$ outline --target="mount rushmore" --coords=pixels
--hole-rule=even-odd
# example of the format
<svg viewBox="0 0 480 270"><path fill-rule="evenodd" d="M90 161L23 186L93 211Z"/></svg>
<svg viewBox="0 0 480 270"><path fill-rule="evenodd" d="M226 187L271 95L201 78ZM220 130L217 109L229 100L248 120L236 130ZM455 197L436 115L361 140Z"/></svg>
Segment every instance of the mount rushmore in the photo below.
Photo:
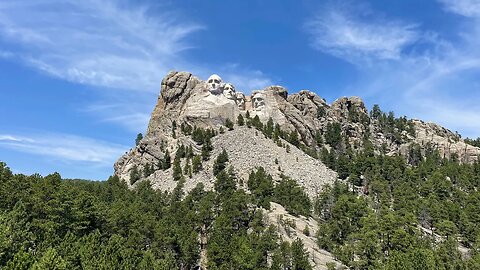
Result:
<svg viewBox="0 0 480 270"><path fill-rule="evenodd" d="M224 83L220 76L213 74L208 78L207 83L207 88L211 94L216 95L224 94L222 95L230 100L233 100L237 105L239 110L243 111L248 110L260 111L265 108L265 102L264 91L259 90L253 91L251 97L244 96L246 95L241 92L237 92L233 84L229 83Z"/></svg>
<svg viewBox="0 0 480 270"><path fill-rule="evenodd" d="M328 126L337 125L342 136L354 151L364 149L366 143L371 144L374 151L392 155L398 154L408 156L413 145L420 145L422 150L428 147L438 150L441 156L449 158L454 156L463 162L473 162L480 157L480 149L468 144L457 134L438 125L418 120L397 119L401 126L386 131L378 117L369 113L361 98L355 97L342 97L330 104L313 92L305 89L290 95L285 87L277 86L270 86L260 90L253 90L250 96L238 91L232 83L224 82L216 73L204 81L187 72L174 72L169 73L162 81L160 94L144 137L137 145L119 159L114 166L115 174L128 183L133 168L149 168L153 172L146 177L154 187L163 190L173 190L177 183L172 178L172 169L162 170L156 165L168 152L174 158L176 151L182 146L192 148L195 155L203 149L190 137L174 129L178 126L183 125L214 130L218 135L212 138L213 149L211 156L216 157L224 148L227 152L239 178L246 179L251 170L261 165L277 180L283 175L297 180L312 197L324 184L333 182L336 178L336 173L325 166L319 159L312 157L322 149L333 148L325 140ZM236 122L239 115L257 118L264 124L271 120L287 133L297 132L302 149L283 140L281 146L250 128L243 126L237 126L232 130L224 133L218 132L224 129L226 121ZM213 161L208 159L203 166L204 170L190 178L184 186L186 192L199 183L211 188L214 180L212 173ZM320 146L318 140L326 142ZM306 149L310 151L310 156L305 153ZM286 151L286 145L291 150Z"/></svg>

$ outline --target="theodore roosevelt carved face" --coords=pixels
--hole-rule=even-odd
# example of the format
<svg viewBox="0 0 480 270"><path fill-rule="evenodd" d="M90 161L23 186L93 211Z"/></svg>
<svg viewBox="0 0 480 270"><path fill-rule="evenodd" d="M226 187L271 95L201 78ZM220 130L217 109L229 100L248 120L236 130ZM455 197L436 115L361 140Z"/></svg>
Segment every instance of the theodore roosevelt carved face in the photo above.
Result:
<svg viewBox="0 0 480 270"><path fill-rule="evenodd" d="M240 111L241 110L245 110L246 106L245 101L245 95L243 93L239 92L237 92L236 95L236 99L237 105Z"/></svg>

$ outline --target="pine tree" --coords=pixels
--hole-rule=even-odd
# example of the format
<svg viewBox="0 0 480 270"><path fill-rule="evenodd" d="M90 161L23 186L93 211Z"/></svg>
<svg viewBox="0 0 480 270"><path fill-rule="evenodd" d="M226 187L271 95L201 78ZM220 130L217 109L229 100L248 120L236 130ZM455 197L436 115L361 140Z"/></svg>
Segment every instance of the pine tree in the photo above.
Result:
<svg viewBox="0 0 480 270"><path fill-rule="evenodd" d="M218 173L226 168L226 162L228 162L228 154L224 148L223 151L219 154L217 158L214 162L213 167L213 173L215 177Z"/></svg>
<svg viewBox="0 0 480 270"><path fill-rule="evenodd" d="M174 181L179 181L182 177L182 170L179 158L175 158L175 159L173 163L173 177Z"/></svg>
<svg viewBox="0 0 480 270"><path fill-rule="evenodd" d="M197 155L195 155L192 160L192 167L193 173L197 173L203 169L202 166L202 161L201 156Z"/></svg>
<svg viewBox="0 0 480 270"><path fill-rule="evenodd" d="M295 130L293 130L290 134L288 140L291 144L297 147L298 147L300 143L298 135L298 132Z"/></svg>
<svg viewBox="0 0 480 270"><path fill-rule="evenodd" d="M304 247L303 243L300 239L296 239L293 243L292 241L291 249L292 257L292 270L309 270L313 269L309 262L308 258L308 254Z"/></svg>
<svg viewBox="0 0 480 270"><path fill-rule="evenodd" d="M225 125L230 131L233 130L234 124L231 120L227 118L225 124Z"/></svg>
<svg viewBox="0 0 480 270"><path fill-rule="evenodd" d="M141 174L139 171L137 166L135 165L134 165L130 172L130 184L132 185L137 182L140 178Z"/></svg>
<svg viewBox="0 0 480 270"><path fill-rule="evenodd" d="M63 259L57 252L54 248L49 248L37 262L32 266L32 270L62 270L67 269L67 267L66 263Z"/></svg>
<svg viewBox="0 0 480 270"><path fill-rule="evenodd" d="M171 166L171 159L170 154L168 150L168 148L165 152L163 160L162 169L165 170L169 169Z"/></svg>
<svg viewBox="0 0 480 270"><path fill-rule="evenodd" d="M381 116L382 112L378 104L375 104L372 109L370 113L370 117L374 119L378 119Z"/></svg>
<svg viewBox="0 0 480 270"><path fill-rule="evenodd" d="M337 148L341 142L342 141L341 130L341 125L338 123L328 123L326 129L325 138L325 142L331 146L335 148Z"/></svg>
<svg viewBox="0 0 480 270"><path fill-rule="evenodd" d="M323 138L322 134L320 130L317 130L315 134L315 141L318 147L319 146L323 146Z"/></svg>
<svg viewBox="0 0 480 270"><path fill-rule="evenodd" d="M210 153L213 147L212 147L210 139L207 136L207 138L202 146L202 150L201 155L203 160L205 161L209 160L210 156Z"/></svg>
<svg viewBox="0 0 480 270"><path fill-rule="evenodd" d="M239 126L243 126L245 123L245 122L243 117L240 113L237 118L237 123Z"/></svg>
<svg viewBox="0 0 480 270"><path fill-rule="evenodd" d="M270 116L265 127L265 134L268 138L272 138L274 130L274 123L272 118Z"/></svg>
<svg viewBox="0 0 480 270"><path fill-rule="evenodd" d="M143 138L143 137L142 133L138 133L138 134L135 141L135 145L138 146L140 142Z"/></svg>
<svg viewBox="0 0 480 270"><path fill-rule="evenodd" d="M190 179L192 176L192 168L190 160L190 158L186 158L188 159L186 160L183 172L184 172L184 175L188 175Z"/></svg>
<svg viewBox="0 0 480 270"><path fill-rule="evenodd" d="M256 116L252 119L251 124L251 125L259 130L262 130L263 129L263 125L258 115L254 115Z"/></svg>

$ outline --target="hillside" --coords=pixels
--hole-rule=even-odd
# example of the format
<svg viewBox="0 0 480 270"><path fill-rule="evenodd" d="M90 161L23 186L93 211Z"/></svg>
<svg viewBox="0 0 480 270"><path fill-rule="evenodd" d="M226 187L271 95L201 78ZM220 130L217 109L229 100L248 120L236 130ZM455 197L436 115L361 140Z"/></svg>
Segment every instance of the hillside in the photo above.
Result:
<svg viewBox="0 0 480 270"><path fill-rule="evenodd" d="M233 156L231 162L241 174L243 178L260 163L265 164L269 174L278 175L278 166L273 166L272 162L276 157L281 164L280 172L296 180L307 189L309 194L315 194L324 183L331 183L334 179L332 172L325 169L321 163L308 157L318 158L327 153L344 153L348 151L358 152L367 149L377 154L384 154L390 156L401 155L411 162L418 162L418 155L425 156L425 149L437 151L442 158L453 158L466 163L473 163L480 158L480 148L466 143L459 135L433 123L426 123L420 120L409 120L404 117L396 118L392 112L384 114L377 105L369 113L360 97L341 97L330 105L315 93L305 90L289 95L286 89L280 86L271 86L261 90L254 91L250 97L240 92L234 92L234 86L230 84L232 94L225 95L219 85L216 90L212 90L210 84L186 72L171 72L162 80L162 88L148 126L148 131L136 147L119 159L115 165L115 174L129 184L132 168L140 171L158 188L164 190L172 190L175 185L170 171L161 169L159 163L165 155L165 150L168 149L172 161L179 146L192 147L194 154L201 154L201 142L193 140L191 134L193 128L210 129L218 136L212 137L214 156L224 148ZM262 140L257 131L247 134L245 128L237 129L239 115L244 119L249 118L254 126L264 125L270 135L276 130L276 137L271 140ZM201 181L207 188L212 186L211 161L206 160L205 171L193 175L192 180L185 183L188 191ZM272 144L277 144L284 148L294 149L288 154ZM224 125L230 121L235 127L230 130ZM222 128L225 134L219 134ZM238 147L245 147L244 151Z"/></svg>
<svg viewBox="0 0 480 270"><path fill-rule="evenodd" d="M369 112L359 97L341 98L330 104L314 93L306 90L290 95L281 86L271 86L246 96L214 75L205 83L187 72L171 72L166 76L146 134L137 136L136 145L114 164L115 174L103 182L64 179L57 173L46 176L13 174L5 163L0 162L0 269L243 269L301 270L364 269L402 270L407 269L480 269L480 150L478 140L464 140L457 134L435 124L384 113L376 105Z"/></svg>

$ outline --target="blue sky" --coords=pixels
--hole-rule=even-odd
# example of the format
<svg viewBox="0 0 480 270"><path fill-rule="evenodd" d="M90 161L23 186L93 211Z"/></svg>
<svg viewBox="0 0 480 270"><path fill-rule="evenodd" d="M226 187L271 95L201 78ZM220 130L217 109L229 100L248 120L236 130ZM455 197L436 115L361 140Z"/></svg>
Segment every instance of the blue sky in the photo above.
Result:
<svg viewBox="0 0 480 270"><path fill-rule="evenodd" d="M467 137L480 137L480 0L463 0L315 1L311 0L297 1L204 1L125 1L103 0L68 1L52 0L7 0L0 3L0 160L7 162L14 172L47 174L56 171L69 178L105 179L112 174L114 161L132 146L137 133L144 132L158 95L161 79L170 70L187 70L204 79L214 72L246 93L272 84L283 85L292 93L305 89L314 91L331 102L341 96L361 95L369 108L378 102L384 111L394 110L396 114L436 122Z"/></svg>

